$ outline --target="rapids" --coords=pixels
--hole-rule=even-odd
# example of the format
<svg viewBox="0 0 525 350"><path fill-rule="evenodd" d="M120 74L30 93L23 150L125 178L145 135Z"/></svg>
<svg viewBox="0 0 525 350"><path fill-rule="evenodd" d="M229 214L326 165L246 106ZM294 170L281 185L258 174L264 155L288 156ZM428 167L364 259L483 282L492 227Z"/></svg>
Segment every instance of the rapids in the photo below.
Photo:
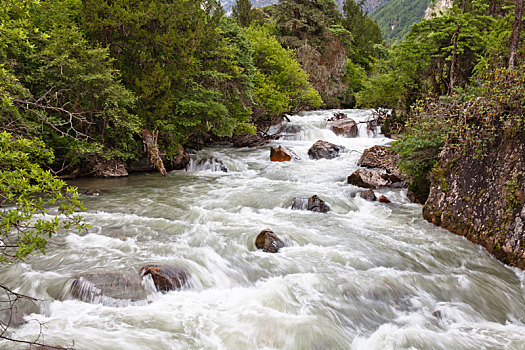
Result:
<svg viewBox="0 0 525 350"><path fill-rule="evenodd" d="M27 340L35 340L42 328L46 343L88 350L141 349L515 349L525 349L525 272L503 265L478 246L424 221L420 205L410 203L403 189L376 190L393 201L389 205L349 197L358 188L344 183L346 177L357 168L356 163L364 149L378 144L385 145L393 141L380 135L369 134L361 123L359 137L353 139L338 137L328 129L326 120L333 111L317 111L292 116L285 128L286 137L274 142L293 149L303 160L283 163L269 162L269 147L235 149L227 146L212 146L196 153L189 171L173 171L165 178L153 173L112 180L83 179L72 183L81 190L96 188L102 190L99 197L82 196L85 204L84 221L91 226L87 234L63 233L52 239L48 253L14 265L0 267L0 282L18 291L47 301L42 310L26 317L27 323L11 330L13 336ZM146 264L178 265L190 272L189 288L164 294L151 292L146 302L115 305L86 303L78 300L58 300L72 276L95 271L137 271ZM307 155L308 148L319 138L346 147L346 152L333 160L310 160ZM257 251L253 243L257 234L268 227L288 244L275 255ZM293 197L305 198L316 194L333 209L326 214L290 209ZM353 120L363 121L370 117L370 111L345 110ZM224 173L215 162L200 159L220 159L229 171ZM1 349L18 349L19 345L0 341Z"/></svg>

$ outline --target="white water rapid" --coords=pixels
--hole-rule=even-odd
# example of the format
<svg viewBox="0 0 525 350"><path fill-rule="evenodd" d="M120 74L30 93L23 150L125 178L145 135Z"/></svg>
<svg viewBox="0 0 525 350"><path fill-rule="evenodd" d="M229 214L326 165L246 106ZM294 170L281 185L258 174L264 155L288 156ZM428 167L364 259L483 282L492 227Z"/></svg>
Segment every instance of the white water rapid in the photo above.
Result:
<svg viewBox="0 0 525 350"><path fill-rule="evenodd" d="M30 341L36 339L42 329L46 343L84 350L205 349L445 349L525 349L525 272L503 265L478 246L424 221L420 205L410 203L403 189L384 189L375 192L387 196L393 203L383 204L349 196L358 188L345 183L346 177L358 168L356 163L364 149L392 142L381 135L368 135L363 123L358 138L339 138L328 129L326 119L332 115L331 110L292 116L286 128L287 137L274 143L294 149L302 160L280 163L269 162L269 147L235 149L227 146L209 147L197 153L189 171L173 171L165 178L153 173L112 180L87 179L74 182L80 189L97 188L102 192L98 197L82 196L86 206L83 219L91 226L87 234L63 233L53 239L47 254L32 258L26 262L0 268L0 282L18 291L47 301L41 310L26 316L26 324L11 329L11 336ZM181 266L189 272L189 288L165 293L150 292L145 301L121 304L89 303L73 299L59 300L65 288L75 275L101 271L137 273L146 264ZM346 147L346 152L333 160L309 160L308 148L319 138ZM268 227L288 245L274 255L255 249L254 241L259 232ZM326 214L290 209L293 197L308 197L315 194L329 204L333 210ZM370 111L345 110L356 122L370 118ZM0 349L19 349L19 345L0 341ZM229 171L224 173L216 160L221 160Z"/></svg>

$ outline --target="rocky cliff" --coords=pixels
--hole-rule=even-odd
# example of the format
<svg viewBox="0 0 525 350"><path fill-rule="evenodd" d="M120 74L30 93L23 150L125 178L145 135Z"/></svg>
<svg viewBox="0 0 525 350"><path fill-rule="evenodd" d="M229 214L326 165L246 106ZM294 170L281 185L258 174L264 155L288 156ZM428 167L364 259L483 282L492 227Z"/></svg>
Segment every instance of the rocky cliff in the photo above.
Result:
<svg viewBox="0 0 525 350"><path fill-rule="evenodd" d="M503 262L525 269L525 131L508 137L500 136L485 155L481 157L473 154L459 155L449 147L445 147L440 156L438 167L433 176L430 195L423 209L425 219L454 233L464 236L473 242L481 245Z"/></svg>

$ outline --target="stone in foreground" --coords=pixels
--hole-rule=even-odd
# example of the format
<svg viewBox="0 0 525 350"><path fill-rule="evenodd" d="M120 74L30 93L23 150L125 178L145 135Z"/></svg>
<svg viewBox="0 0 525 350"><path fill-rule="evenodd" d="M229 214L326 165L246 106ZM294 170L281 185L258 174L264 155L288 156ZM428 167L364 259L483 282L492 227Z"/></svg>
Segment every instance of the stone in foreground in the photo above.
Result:
<svg viewBox="0 0 525 350"><path fill-rule="evenodd" d="M67 299L72 298L91 303L98 303L113 306L124 306L120 301L136 301L145 299L148 294L142 285L142 280L136 273L104 272L98 272L94 273L88 273L76 276L73 281L69 289L61 299Z"/></svg>
<svg viewBox="0 0 525 350"><path fill-rule="evenodd" d="M164 292L179 290L185 286L188 280L186 272L182 269L177 267L169 266L162 266L152 265L150 266L145 266L140 269L140 274L143 276L150 275L157 290L157 291Z"/></svg>
<svg viewBox="0 0 525 350"><path fill-rule="evenodd" d="M317 140L309 150L308 154L311 159L332 159L338 157L340 153L344 151L344 147L322 140Z"/></svg>
<svg viewBox="0 0 525 350"><path fill-rule="evenodd" d="M280 162L291 161L292 159L299 160L300 158L291 150L285 147L280 146L277 148L271 147L270 158L271 162Z"/></svg>
<svg viewBox="0 0 525 350"><path fill-rule="evenodd" d="M379 202L388 204L392 202L386 197L387 196L382 195L378 198L378 200Z"/></svg>
<svg viewBox="0 0 525 350"><path fill-rule="evenodd" d="M265 252L273 253L277 253L280 248L284 247L284 242L280 239L269 229L264 229L257 237L255 243L256 249L261 249Z"/></svg>

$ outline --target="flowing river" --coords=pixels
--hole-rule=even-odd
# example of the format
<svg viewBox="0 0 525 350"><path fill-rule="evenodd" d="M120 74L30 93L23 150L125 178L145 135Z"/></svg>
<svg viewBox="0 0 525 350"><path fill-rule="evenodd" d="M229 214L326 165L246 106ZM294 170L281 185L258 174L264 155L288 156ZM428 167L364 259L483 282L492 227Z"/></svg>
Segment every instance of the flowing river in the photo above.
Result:
<svg viewBox="0 0 525 350"><path fill-rule="evenodd" d="M269 146L237 149L227 146L210 147L194 154L195 160L213 157L222 160L229 172L215 171L213 164L192 162L191 170L170 172L166 178L152 173L111 180L84 179L72 183L82 189L99 188L102 195L95 197L82 196L87 210L82 215L90 226L88 234L64 233L54 238L46 255L0 269L0 279L6 286L47 301L41 311L26 317L27 323L12 330L12 336L33 341L42 330L45 343L89 350L140 349L508 349L525 349L525 272L502 265L482 248L425 221L421 215L422 205L409 203L404 189L384 189L375 192L387 196L393 203L383 204L349 196L359 188L346 184L346 177L358 168L356 164L363 150L374 145L386 145L393 141L380 135L369 135L363 123L358 138L341 138L329 130L326 120L333 111L317 111L291 117L285 128L288 136L273 143L294 149L302 160L280 163L269 162ZM145 302L112 305L60 298L71 279L78 274L101 271L138 273L140 267L149 264L182 266L190 273L189 286L182 290L165 293L151 292ZM319 138L345 147L347 152L332 160L310 160L306 152ZM288 245L274 255L255 249L254 239L266 227L272 230ZM290 209L293 197L308 197L315 194L327 202L333 210L326 214ZM370 118L370 111L345 110L356 122ZM18 349L19 345L0 341L0 349Z"/></svg>

